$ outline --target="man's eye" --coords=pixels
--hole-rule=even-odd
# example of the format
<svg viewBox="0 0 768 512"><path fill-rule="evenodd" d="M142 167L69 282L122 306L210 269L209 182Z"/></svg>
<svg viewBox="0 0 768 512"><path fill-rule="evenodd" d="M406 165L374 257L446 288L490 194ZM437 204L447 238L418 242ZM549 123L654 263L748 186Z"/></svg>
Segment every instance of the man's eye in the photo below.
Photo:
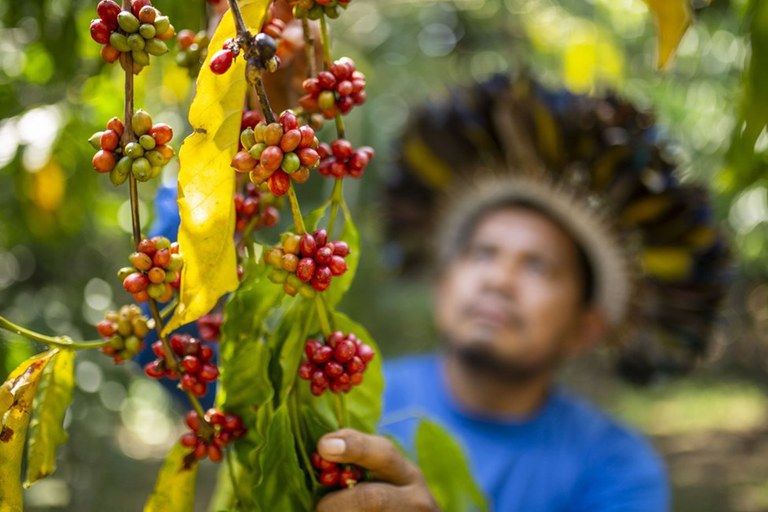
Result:
<svg viewBox="0 0 768 512"><path fill-rule="evenodd" d="M551 275L553 271L552 267L547 261L542 258L536 257L531 257L526 260L526 267L529 271L545 276Z"/></svg>

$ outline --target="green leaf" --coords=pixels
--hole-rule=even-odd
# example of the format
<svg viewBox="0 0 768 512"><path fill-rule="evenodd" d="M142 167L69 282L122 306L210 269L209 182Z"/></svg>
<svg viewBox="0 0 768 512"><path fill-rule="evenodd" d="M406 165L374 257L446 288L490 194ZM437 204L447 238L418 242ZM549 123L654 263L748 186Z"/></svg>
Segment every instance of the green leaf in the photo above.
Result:
<svg viewBox="0 0 768 512"><path fill-rule="evenodd" d="M197 82L197 92L190 108L189 120L194 132L184 140L179 156L180 166L178 183L179 193L179 209L181 220L178 236L180 252L184 257L179 305L164 329L165 334L208 313L225 293L232 291L238 286L235 250L233 240L235 220L234 203L235 171L229 166L238 146L240 124L247 85L244 59L237 59L226 74L217 75L210 70L209 61L227 39L235 37L236 31L232 14L227 10L211 39L207 58L200 71ZM239 5L246 23L252 27L259 27L269 5L270 0L240 0Z"/></svg>
<svg viewBox="0 0 768 512"><path fill-rule="evenodd" d="M161 469L153 492L150 496L144 508L144 512L185 512L194 510L195 489L198 465L196 460L191 455L190 449L176 442L169 453Z"/></svg>
<svg viewBox="0 0 768 512"><path fill-rule="evenodd" d="M328 200L320 206L311 212L303 218L306 230L311 233L317 229L319 222L325 215L332 201Z"/></svg>
<svg viewBox="0 0 768 512"><path fill-rule="evenodd" d="M286 405L282 405L276 411L269 425L266 444L259 457L261 467L268 468L264 473L260 484L253 489L253 498L264 510L273 511L308 511L313 509L312 495L307 487L305 473L300 467L296 450L296 446L288 410Z"/></svg>
<svg viewBox="0 0 768 512"><path fill-rule="evenodd" d="M74 365L75 351L66 349L60 351L52 357L43 373L36 398L33 407L33 418L30 424L27 459L27 476L24 486L28 487L33 483L53 473L56 468L56 449L66 441L68 437L63 427L64 416L72 400L74 383Z"/></svg>
<svg viewBox="0 0 768 512"><path fill-rule="evenodd" d="M445 512L464 512L470 510L486 510L487 506L482 493L474 480L460 445L440 426L427 420L422 420L418 427L415 438L415 447L418 464L433 495L441 509Z"/></svg>
<svg viewBox="0 0 768 512"><path fill-rule="evenodd" d="M21 463L32 409L32 405L39 381L47 364L58 351L54 350L36 355L22 362L9 376L0 389L0 418L2 422L0 430L0 487L0 503L3 512L22 512L23 502L21 479Z"/></svg>
<svg viewBox="0 0 768 512"><path fill-rule="evenodd" d="M273 391L268 372L271 352L264 340L266 329L264 322L269 311L278 306L284 296L283 290L266 279L267 266L261 263L247 267L244 279L240 286L230 297L225 307L220 348L220 391L217 397L218 403L223 405L224 409L244 416L252 406L259 406L272 399Z"/></svg>
<svg viewBox="0 0 768 512"><path fill-rule="evenodd" d="M319 330L318 323L314 314L314 300L301 300L283 322L283 324L291 327L286 336L280 338L280 344L274 348L279 351L279 363L281 375L279 394L280 403L284 402L297 379L297 375L305 344L308 338Z"/></svg>
<svg viewBox="0 0 768 512"><path fill-rule="evenodd" d="M335 240L342 240L348 243L350 250L350 254L345 258L347 265L347 271L341 276L333 278L331 285L327 291L323 293L327 304L329 308L333 308L339 303L350 287L354 279L358 267L360 256L360 246L359 233L352 219L351 214L346 204L342 203L341 206L344 216L345 221L343 231L339 237L334 237Z"/></svg>

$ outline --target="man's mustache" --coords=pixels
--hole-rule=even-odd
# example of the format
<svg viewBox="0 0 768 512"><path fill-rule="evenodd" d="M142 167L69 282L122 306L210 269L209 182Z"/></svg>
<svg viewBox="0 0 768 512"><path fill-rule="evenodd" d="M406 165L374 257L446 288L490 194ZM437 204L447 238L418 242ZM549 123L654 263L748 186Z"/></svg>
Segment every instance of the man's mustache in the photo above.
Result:
<svg viewBox="0 0 768 512"><path fill-rule="evenodd" d="M511 304L503 306L502 317L503 324L514 330L523 331L527 329L527 322L514 305L510 303ZM482 303L482 299L478 300L473 300L469 301L462 306L460 310L460 314L462 318L471 318L481 314L485 309Z"/></svg>

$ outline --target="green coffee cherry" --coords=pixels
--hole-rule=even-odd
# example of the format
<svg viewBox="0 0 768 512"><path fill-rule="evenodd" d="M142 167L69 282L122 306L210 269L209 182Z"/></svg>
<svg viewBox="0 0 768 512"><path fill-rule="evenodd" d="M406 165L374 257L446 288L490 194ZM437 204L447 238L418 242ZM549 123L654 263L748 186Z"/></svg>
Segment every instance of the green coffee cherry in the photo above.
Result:
<svg viewBox="0 0 768 512"><path fill-rule="evenodd" d="M148 286L147 291L148 295L152 298L156 300L163 296L165 289L166 283L153 283Z"/></svg>
<svg viewBox="0 0 768 512"><path fill-rule="evenodd" d="M132 34L127 37L127 42L128 46L131 51L139 51L144 49L146 43L144 39L138 34Z"/></svg>
<svg viewBox="0 0 768 512"><path fill-rule="evenodd" d="M121 52L127 52L131 50L130 46L129 46L127 37L116 31L111 33L109 41L109 44Z"/></svg>
<svg viewBox="0 0 768 512"><path fill-rule="evenodd" d="M145 23L140 25L139 29L139 33L144 39L149 40L154 38L156 34L156 29L153 24Z"/></svg>
<svg viewBox="0 0 768 512"><path fill-rule="evenodd" d="M127 277L132 274L138 271L136 268L132 267L128 266L130 267L123 267L118 270L117 274L118 280L122 281Z"/></svg>
<svg viewBox="0 0 768 512"><path fill-rule="evenodd" d="M118 174L125 176L131 171L131 166L134 159L129 156L123 156L116 164L113 170Z"/></svg>
<svg viewBox="0 0 768 512"><path fill-rule="evenodd" d="M313 299L316 295L317 293L312 286L309 286L305 284L302 285L302 286L298 288L300 295L305 298L309 299Z"/></svg>
<svg viewBox="0 0 768 512"><path fill-rule="evenodd" d="M125 145L124 151L126 155L132 158L138 158L144 156L144 149L139 143L135 142L131 142Z"/></svg>
<svg viewBox="0 0 768 512"><path fill-rule="evenodd" d="M128 336L125 340L125 351L129 352L130 354L134 354L138 352L141 348L142 341L136 336Z"/></svg>
<svg viewBox="0 0 768 512"><path fill-rule="evenodd" d="M146 134L152 126L152 119L150 115L142 109L137 110L132 117L132 127L135 134L139 136Z"/></svg>
<svg viewBox="0 0 768 512"><path fill-rule="evenodd" d="M132 57L134 62L142 66L149 66L149 54L145 51L141 50L139 51L132 51Z"/></svg>
<svg viewBox="0 0 768 512"><path fill-rule="evenodd" d="M335 19L339 17L340 13L338 6L336 6L326 5L324 8L324 12L325 16L331 19Z"/></svg>
<svg viewBox="0 0 768 512"><path fill-rule="evenodd" d="M146 158L141 157L135 159L132 165L131 171L136 179L143 182L148 181L151 177L151 166L149 162Z"/></svg>
<svg viewBox="0 0 768 512"><path fill-rule="evenodd" d="M125 174L118 171L116 166L110 172L110 181L114 186L118 186L122 184L127 180L128 174Z"/></svg>
<svg viewBox="0 0 768 512"><path fill-rule="evenodd" d="M124 346L123 339L120 335L114 335L109 341L109 345L116 350L122 350Z"/></svg>
<svg viewBox="0 0 768 512"><path fill-rule="evenodd" d="M166 16L157 16L153 24L157 35L161 35L167 32L170 27L170 19Z"/></svg>
<svg viewBox="0 0 768 512"><path fill-rule="evenodd" d="M168 52L168 48L165 42L155 38L156 39L150 39L146 41L145 50L151 55L155 56L159 56L163 55Z"/></svg>
<svg viewBox="0 0 768 512"><path fill-rule="evenodd" d="M297 154L293 152L289 152L284 155L281 165L281 167L286 173L290 174L298 170L301 165L300 159Z"/></svg>
<svg viewBox="0 0 768 512"><path fill-rule="evenodd" d="M158 177L162 171L162 167L160 166L152 166L150 169L150 179L153 179Z"/></svg>
<svg viewBox="0 0 768 512"><path fill-rule="evenodd" d="M244 148L248 150L256 143L254 135L254 132L252 128L249 127L242 131L240 137L240 141Z"/></svg>
<svg viewBox="0 0 768 512"><path fill-rule="evenodd" d="M265 143L261 142L253 145L249 151L250 154L254 159L259 160L261 156L261 155L266 148L267 146Z"/></svg>
<svg viewBox="0 0 768 512"><path fill-rule="evenodd" d="M178 277L178 271L174 271L170 270L166 267L166 273L165 277L164 282L169 283L173 283Z"/></svg>
<svg viewBox="0 0 768 512"><path fill-rule="evenodd" d="M166 268L167 271L177 271L181 269L183 265L183 257L178 254L171 254L170 260Z"/></svg>
<svg viewBox="0 0 768 512"><path fill-rule="evenodd" d="M281 284L285 282L289 274L285 270L272 269L268 275L268 278L274 283Z"/></svg>
<svg viewBox="0 0 768 512"><path fill-rule="evenodd" d="M117 17L118 24L121 29L127 33L132 34L138 31L140 26L140 22L137 17L128 11L121 11Z"/></svg>
<svg viewBox="0 0 768 512"><path fill-rule="evenodd" d="M147 151L144 156L148 159L150 163L153 167L165 165L167 162L163 157L161 153L155 150Z"/></svg>
<svg viewBox="0 0 768 512"><path fill-rule="evenodd" d="M288 273L287 277L285 282L289 285L294 288L299 289L304 285L304 282L300 280L296 274L294 273Z"/></svg>
<svg viewBox="0 0 768 512"><path fill-rule="evenodd" d="M156 145L155 139L151 136L147 134L139 136L139 143L144 149L148 151L154 149Z"/></svg>
<svg viewBox="0 0 768 512"><path fill-rule="evenodd" d="M98 131L93 134L88 140L88 141L94 149L100 150L101 146L100 142L102 135L104 132L102 131Z"/></svg>

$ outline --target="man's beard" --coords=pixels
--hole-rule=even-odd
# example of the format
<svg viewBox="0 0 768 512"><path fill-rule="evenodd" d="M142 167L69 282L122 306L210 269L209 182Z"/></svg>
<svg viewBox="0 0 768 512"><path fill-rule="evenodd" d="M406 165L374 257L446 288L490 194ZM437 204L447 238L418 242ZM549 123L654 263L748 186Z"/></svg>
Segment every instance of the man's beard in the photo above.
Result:
<svg viewBox="0 0 768 512"><path fill-rule="evenodd" d="M446 353L457 361L463 370L475 378L481 379L508 386L520 386L550 372L558 366L562 359L562 355L558 351L554 351L545 358L534 362L520 362L503 356L486 342L472 342L468 344L460 344L448 336L442 335L442 345Z"/></svg>

